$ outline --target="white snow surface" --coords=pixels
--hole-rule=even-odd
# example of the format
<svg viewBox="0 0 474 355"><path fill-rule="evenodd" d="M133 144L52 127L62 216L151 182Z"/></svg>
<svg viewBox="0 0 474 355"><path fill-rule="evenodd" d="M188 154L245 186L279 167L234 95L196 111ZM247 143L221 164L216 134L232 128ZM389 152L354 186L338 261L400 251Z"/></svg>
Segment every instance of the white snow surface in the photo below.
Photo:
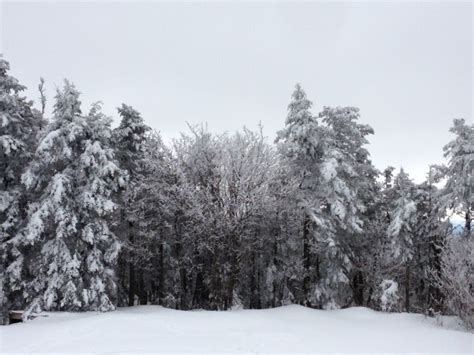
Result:
<svg viewBox="0 0 474 355"><path fill-rule="evenodd" d="M443 327L432 319L418 314L383 313L360 307L341 310L315 310L293 305L273 309L259 310L205 311L178 311L156 306L138 306L105 313L88 312L84 313L46 313L47 317L41 317L29 322L0 327L0 353L171 353L216 354L233 353L254 354L283 353L293 354L298 353L455 353L474 354L473 335L454 325L454 318L445 318Z"/></svg>

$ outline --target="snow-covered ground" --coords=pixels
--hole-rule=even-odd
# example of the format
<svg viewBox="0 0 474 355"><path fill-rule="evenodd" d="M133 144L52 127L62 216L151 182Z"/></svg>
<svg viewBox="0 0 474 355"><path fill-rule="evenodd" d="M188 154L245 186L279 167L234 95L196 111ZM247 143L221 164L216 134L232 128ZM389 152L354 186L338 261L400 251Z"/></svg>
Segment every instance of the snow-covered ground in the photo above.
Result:
<svg viewBox="0 0 474 355"><path fill-rule="evenodd" d="M0 327L0 354L19 352L78 353L130 352L139 353L296 353L300 352L313 353L329 352L358 353L459 353L474 354L473 334L458 330L452 324L452 319L445 320L444 326L438 325L435 321L416 314L392 314L376 312L365 308L357 308L329 311L320 311L293 305L269 310L238 310L222 312L202 311L177 311L155 306L144 306L120 309L110 313L49 313L47 317L42 317L30 322Z"/></svg>

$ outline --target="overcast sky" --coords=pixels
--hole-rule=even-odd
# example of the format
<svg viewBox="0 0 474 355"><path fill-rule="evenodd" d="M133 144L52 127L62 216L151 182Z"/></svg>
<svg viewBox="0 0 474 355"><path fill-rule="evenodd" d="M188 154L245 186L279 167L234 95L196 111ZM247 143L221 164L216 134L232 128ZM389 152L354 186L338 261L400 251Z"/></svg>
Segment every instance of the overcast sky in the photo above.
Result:
<svg viewBox="0 0 474 355"><path fill-rule="evenodd" d="M418 182L422 179L429 163L442 162L442 146L451 139L449 129L452 118L463 117L472 123L473 9L470 3L307 3L119 3L83 2L63 4L56 2L15 3L1 2L1 51L12 66L11 73L30 88L27 93L34 100L38 95L36 89L40 75L46 79L50 106L56 88L65 77L71 79L83 94L82 101L87 105L98 100L103 101L105 113L116 116L115 108L124 101L139 110L148 124L160 131L167 140L186 130L186 122L194 123L207 122L211 131L234 131L244 126L254 129L261 120L266 134L272 142L276 133L284 124L287 106L295 83L300 82L314 104L315 114L324 106L351 105L361 108L361 121L375 127L370 149L374 163L381 169L388 165L403 166Z"/></svg>

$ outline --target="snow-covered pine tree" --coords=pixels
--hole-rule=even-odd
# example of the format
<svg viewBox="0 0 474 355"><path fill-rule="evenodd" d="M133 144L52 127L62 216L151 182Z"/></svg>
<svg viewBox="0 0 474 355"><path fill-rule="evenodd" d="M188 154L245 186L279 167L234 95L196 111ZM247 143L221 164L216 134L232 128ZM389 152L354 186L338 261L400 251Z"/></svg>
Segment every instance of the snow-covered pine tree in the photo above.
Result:
<svg viewBox="0 0 474 355"><path fill-rule="evenodd" d="M58 90L54 107L54 116L37 148L35 156L21 179L31 193L28 220L21 232L13 240L24 252L10 272L13 282L25 284L24 301L27 306L27 313L40 309L47 310L95 310L106 311L115 308L117 293L116 279L114 270L120 246L119 241L111 231L109 218L115 206L111 196L124 182L122 173L116 163L111 145L111 119L100 113L100 104L95 104L88 115L81 115L79 93L73 85L66 81L63 90Z"/></svg>
<svg viewBox="0 0 474 355"><path fill-rule="evenodd" d="M442 248L451 227L448 219L445 218L446 212L442 205L439 203L439 189L434 185L440 182L441 174L437 166L430 166L425 181L417 185L414 191L414 200L416 204L416 225L414 226L415 254L413 262L413 274L412 283L418 287L414 288L415 294L416 309L426 312L433 312L442 310L442 296L439 287L434 283L430 282L433 274L438 278L441 274L441 261Z"/></svg>
<svg viewBox="0 0 474 355"><path fill-rule="evenodd" d="M323 152L318 183L318 194L323 207L320 214L321 218L329 228L322 233L316 233L317 248L324 257L319 267L321 278L315 290L315 296L318 303L325 307L340 307L350 305L356 292L352 292L351 283L353 276L357 278L357 283L364 284L360 274L356 275L354 264L355 259L354 250L361 243L363 222L366 205L373 197L375 178L377 172L370 161L368 152L365 146L368 142L366 137L374 132L370 126L358 123L359 117L359 109L352 107L325 107L319 116L326 127L322 148ZM363 286L357 284L355 288Z"/></svg>
<svg viewBox="0 0 474 355"><path fill-rule="evenodd" d="M365 304L370 307L381 309L380 300L380 292L384 285L386 286L390 284L384 271L386 260L386 251L388 247L389 241L386 236L386 232L391 219L391 205L393 193L392 184L394 167L389 166L377 175L381 179L375 182L375 190L372 194L371 200L366 202L367 210L364 214L364 237L354 250L355 257L360 260L356 263L364 275L364 285L366 289L366 299Z"/></svg>
<svg viewBox="0 0 474 355"><path fill-rule="evenodd" d="M157 132L151 131L143 143L143 163L140 173L140 179L135 179L133 202L129 206L128 213L133 215L135 219L133 226L136 238L134 240L133 251L136 256L133 261L136 274L136 293L139 297L140 304L155 303L172 308L187 309L191 307L189 294L188 277L192 268L191 256L193 251L193 238L186 232L191 206L192 196L181 182L171 152L165 145Z"/></svg>
<svg viewBox="0 0 474 355"><path fill-rule="evenodd" d="M37 143L37 138L41 121L32 108L32 102L27 101L20 93L27 88L19 84L18 80L8 74L10 67L7 61L0 57L0 312L2 307L15 306L21 298L20 287L13 279L22 279L20 274L10 277L17 259L22 258L19 250L10 241L16 234L24 218L26 210L26 197L25 190L20 181L21 173L30 160Z"/></svg>
<svg viewBox="0 0 474 355"><path fill-rule="evenodd" d="M472 215L474 207L474 125L467 124L464 119L455 119L450 130L456 137L444 147L445 155L448 159L448 165L441 169L447 182L440 192L438 201L440 210L449 217L456 215L464 217L464 224L461 238L456 232L448 235L441 251L441 259L439 271L435 269L433 273L433 285L441 291L447 309L460 317L469 328L474 328L474 298L473 294L474 276L474 242L472 236Z"/></svg>
<svg viewBox="0 0 474 355"><path fill-rule="evenodd" d="M393 274L400 284L403 282L405 295L404 299L406 312L410 312L410 306L412 263L415 251L414 229L416 225L416 214L417 210L413 195L415 187L408 175L401 169L399 173L395 178L393 187L394 193L394 199L391 204L391 220L387 230L387 237L389 241L389 261Z"/></svg>
<svg viewBox="0 0 474 355"><path fill-rule="evenodd" d="M445 208L450 209L453 213L461 215L465 218L463 235L469 237L471 233L474 205L474 124L468 125L464 119L453 119L453 127L449 130L457 136L444 147L445 155L448 159L448 164L445 174L447 179L446 184L442 192L441 202Z"/></svg>
<svg viewBox="0 0 474 355"><path fill-rule="evenodd" d="M311 112L312 103L307 97L300 84L296 84L292 99L288 107L288 113L285 123L285 128L278 132L276 140L280 154L290 167L289 171L296 179L299 204L302 211L302 221L303 275L302 286L303 296L302 303L311 307L311 293L315 278L319 277L317 270L313 265L318 262L318 257L313 255L312 251L314 247L313 228L315 221L315 207L318 211L320 203L314 196L318 178L320 174L319 168L322 161L323 152L321 148L322 139L324 135L323 128L318 125L317 119ZM323 229L327 228L318 217L318 228Z"/></svg>
<svg viewBox="0 0 474 355"><path fill-rule="evenodd" d="M280 159L274 169L273 176L269 183L269 197L267 201L266 212L262 217L270 226L267 231L268 235L263 246L269 260L265 279L266 289L270 291L271 301L263 299L260 303L261 307L285 305L295 302L300 302L301 284L300 276L304 272L303 268L300 229L301 231L301 208L299 207L298 186L299 179L289 172L290 167L284 160ZM252 287L255 294L260 293L258 289ZM255 274L259 277L258 270Z"/></svg>
<svg viewBox="0 0 474 355"><path fill-rule="evenodd" d="M338 243L341 247L339 257L342 262L347 256L348 262L341 263L343 272L349 281L352 292L352 301L359 305L365 304L365 294L368 289L368 279L371 275L367 273L367 258L376 243L376 229L374 225L380 204L380 186L376 180L380 172L373 166L367 147L368 143L368 136L374 134L372 127L366 124L359 123L360 116L359 109L355 107L325 107L320 116L332 133L331 141L334 150L340 154L337 170L337 177L341 181L333 180L331 189L334 197L344 205L346 210L343 218L337 213L332 213L336 218L334 222ZM341 293L348 292L347 284L343 283L345 290ZM343 297L339 302L343 305ZM348 296L346 303L351 301ZM345 192L343 186L347 188Z"/></svg>
<svg viewBox="0 0 474 355"><path fill-rule="evenodd" d="M279 151L291 167L293 174L299 177L300 203L304 210L303 235L303 257L305 273L303 284L305 304L320 307L340 307L351 303L352 298L350 282L351 274L350 245L351 237L362 232L362 214L365 210L364 202L369 198L367 194L374 189L376 172L371 163L365 146L368 142L366 136L373 133L372 127L358 123L359 115L358 109L350 107L325 108L319 116L323 124L319 125L317 119L309 111L312 105L299 85L297 85L290 104L285 129L278 133Z"/></svg>
<svg viewBox="0 0 474 355"><path fill-rule="evenodd" d="M126 290L128 295L121 297L121 302L125 303L122 299L128 297L128 305L134 305L136 296L138 298L138 285L135 265L139 257L136 252L135 244L136 232L134 224L137 222L137 217L134 213L135 207L133 205L140 180L143 179L143 174L146 169L145 160L145 145L147 133L150 129L144 122L139 112L134 109L130 106L123 104L118 109L121 119L120 125L113 131L113 138L116 155L121 169L127 173L128 177L127 185L120 195L120 209L118 212L118 223L116 223L114 231L123 243L123 247L120 259L119 272L122 283L122 287Z"/></svg>

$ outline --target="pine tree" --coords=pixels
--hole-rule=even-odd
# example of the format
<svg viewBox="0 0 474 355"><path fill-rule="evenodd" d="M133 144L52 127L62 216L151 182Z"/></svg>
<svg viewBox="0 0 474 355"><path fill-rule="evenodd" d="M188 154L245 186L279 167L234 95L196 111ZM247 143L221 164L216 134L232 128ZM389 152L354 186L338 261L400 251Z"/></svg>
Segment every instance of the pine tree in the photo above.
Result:
<svg viewBox="0 0 474 355"><path fill-rule="evenodd" d="M416 186L414 190L414 200L416 204L416 224L414 228L415 250L415 256L413 262L413 284L418 286L415 289L415 298L417 308L427 312L433 312L442 310L442 295L439 288L431 280L432 273L439 277L441 274L441 252L450 228L449 220L445 219L446 210L439 204L439 189L434 185L440 182L441 175L437 166L430 166L426 179L424 182Z"/></svg>
<svg viewBox="0 0 474 355"><path fill-rule="evenodd" d="M128 177L126 188L120 193L120 202L119 221L115 227L116 233L124 244L123 252L121 256L119 271L120 276L123 281L122 287L128 291L128 305L134 305L136 296L138 297L138 284L135 266L138 256L135 251L136 235L137 234L135 226L137 219L133 212L135 208L133 205L137 187L140 181L143 177L145 150L145 146L147 133L150 129L144 122L139 112L129 106L123 104L118 109L121 119L120 125L113 131L115 151L120 167L127 173Z"/></svg>
<svg viewBox="0 0 474 355"><path fill-rule="evenodd" d="M366 209L362 199L367 200L369 191L373 190L374 181L377 173L370 162L368 152L364 146L368 143L366 136L373 133L372 127L358 123L359 116L358 109L350 107L326 108L318 115L323 124L319 124L316 118L309 111L312 105L299 85L297 85L290 104L285 129L278 133L279 150L288 162L294 174L299 177L300 202L305 212L303 228L303 255L305 274L303 285L305 297L304 304L322 307L340 307L351 303L350 279L352 276L351 245L354 235L362 235L362 215Z"/></svg>
<svg viewBox="0 0 474 355"><path fill-rule="evenodd" d="M191 199L178 177L176 165L173 161L171 152L164 144L158 132L151 132L143 144L143 163L139 180L136 181L135 190L133 201L128 212L135 216L134 229L136 237L134 241L134 267L136 271L136 290L141 305L150 302L173 308L186 309L190 308L188 291L188 273L192 266L188 263L191 252L193 241L185 231L189 211L186 207Z"/></svg>
<svg viewBox="0 0 474 355"><path fill-rule="evenodd" d="M81 112L80 93L68 82L57 92L53 119L46 127L44 81L39 82L41 113L20 94L25 88L8 74L9 64L0 58L0 305L2 314L8 308L27 308L26 316L37 310L112 310L115 306L153 303L178 309L268 308L295 302L314 308L338 308L357 304L387 311L396 310L455 313L472 327L473 245L471 226L474 201L474 127L459 118L450 130L456 137L444 147L448 166L433 166L425 182L415 185L403 170L393 179L394 167L378 172L372 164L367 146L372 127L360 123L360 113L356 107L326 107L317 115L311 114L312 103L298 83L292 95L285 123L276 140L277 150L267 143L261 132L245 129L234 134L213 134L203 127L190 127L191 131L167 147L158 133L150 130L137 110L123 104L118 110L122 122L112 131L111 119L102 114L100 104L94 104L88 113ZM464 219L463 238L451 230L448 217L461 214ZM447 179L444 188L435 187L443 177Z"/></svg>
<svg viewBox="0 0 474 355"><path fill-rule="evenodd" d="M398 279L403 280L405 292L405 311L410 312L410 304L412 261L415 254L415 248L414 229L416 222L416 204L413 196L414 184L402 168L394 181L394 188L395 199L392 204L391 217L391 221L387 230L387 235L390 245L390 257L393 263L392 268L399 271Z"/></svg>
<svg viewBox="0 0 474 355"><path fill-rule="evenodd" d="M116 163L111 145L111 120L100 112L100 104L95 104L88 115L81 115L79 93L73 85L66 81L63 90L57 92L53 119L47 128L34 157L22 177L23 182L31 193L28 220L21 232L14 240L24 251L22 263L18 262L17 270L12 270L12 275L19 274L20 267L30 277L15 282L24 281L28 313L39 309L50 310L97 310L104 311L115 309L117 289L114 271L120 244L110 229L110 216L116 205L110 198L124 181L121 172Z"/></svg>
<svg viewBox="0 0 474 355"><path fill-rule="evenodd" d="M455 139L450 142L444 147L445 155L449 160L446 171L446 175L447 181L442 193L442 202L445 208L450 208L453 212L464 216L465 222L463 234L468 238L471 234L472 212L474 208L474 125L467 125L464 119L455 119L453 122L453 127L449 130L456 135Z"/></svg>
<svg viewBox="0 0 474 355"><path fill-rule="evenodd" d="M7 306L7 302L11 305L16 305L18 300L21 300L20 287L8 274L13 271L15 263L23 257L20 252L11 241L17 233L26 213L26 196L24 187L20 184L20 177L23 170L30 160L37 143L40 119L32 108L32 102L27 101L20 93L27 88L18 83L17 79L8 75L9 63L0 56L0 261L0 309ZM21 275L17 274L14 278L21 279Z"/></svg>
<svg viewBox="0 0 474 355"><path fill-rule="evenodd" d="M389 247L389 241L386 235L387 229L391 219L391 204L393 200L393 171L396 169L390 166L378 173L379 181L375 180L375 191L373 191L370 202L366 203L368 208L365 214L364 229L365 238L354 251L359 258L366 282L367 289L366 298L366 305L380 310L380 294L381 285L395 285L389 280L384 280L387 276L385 272L386 261L386 252Z"/></svg>
<svg viewBox="0 0 474 355"><path fill-rule="evenodd" d="M314 248L313 227L315 216L314 208L319 203L314 198L314 192L317 185L317 179L320 173L318 168L321 163L323 151L321 149L322 136L324 135L323 128L319 127L317 120L310 111L312 103L307 97L300 84L296 84L292 99L288 107L288 113L285 123L285 128L279 132L276 140L279 152L289 164L291 173L298 179L297 183L300 207L302 211L303 267L303 304L311 307L311 290L315 277L319 276L313 265L314 256L312 252Z"/></svg>
<svg viewBox="0 0 474 355"><path fill-rule="evenodd" d="M366 210L366 204L372 196L373 185L376 173L369 158L369 154L365 147L368 142L366 136L374 133L370 126L358 123L359 115L359 109L351 107L339 107L333 108L325 107L319 116L326 126L322 147L323 155L319 170L318 193L322 207L320 215L327 228L316 234L319 252L325 257L320 267L321 279L317 286L315 295L318 302L325 307L339 307L351 304L353 300L353 293L351 289L351 281L355 276L354 263L355 259L354 250L361 241L364 214ZM357 282L364 283L359 273Z"/></svg>
<svg viewBox="0 0 474 355"><path fill-rule="evenodd" d="M474 325L473 293L474 281L474 243L472 237L472 213L474 206L474 125L467 125L464 119L455 119L450 130L456 137L444 147L445 155L448 160L447 166L439 169L446 179L446 183L439 193L438 208L441 214L450 217L454 214L464 216L464 224L461 238L454 230L449 233L439 252L440 256L439 265L435 265L432 271L432 286L440 291L447 309L460 317L464 322L466 326L472 329Z"/></svg>

